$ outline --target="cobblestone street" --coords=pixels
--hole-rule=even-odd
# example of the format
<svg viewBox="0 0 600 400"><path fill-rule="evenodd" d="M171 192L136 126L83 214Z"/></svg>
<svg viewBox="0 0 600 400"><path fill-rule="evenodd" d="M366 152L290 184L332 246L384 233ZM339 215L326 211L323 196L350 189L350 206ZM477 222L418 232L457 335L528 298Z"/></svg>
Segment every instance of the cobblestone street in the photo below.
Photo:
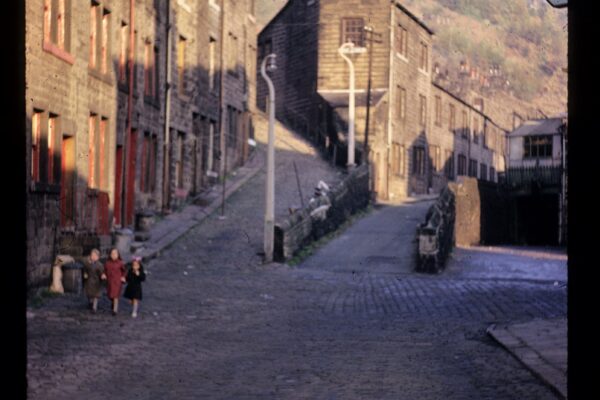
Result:
<svg viewBox="0 0 600 400"><path fill-rule="evenodd" d="M393 206L376 206L374 210L295 268L280 264L261 265L264 171L260 172L227 200L225 219L219 219L216 211L146 266L148 274L139 318L131 319L129 304L124 303L117 318L110 315L108 300L103 298L97 315L88 314L85 298L70 294L48 300L39 308L28 308L28 378L30 399L285 399L555 399L554 393L485 333L490 324L566 316L566 260L551 254L537 261L526 254L500 254L491 250L455 249L446 272L433 276L412 273L415 225L422 220L431 201ZM277 180L278 202L292 204L297 196L296 183L282 167ZM505 267L507 256L513 266L524 264L522 269ZM285 207L280 205L277 215L284 216ZM281 156L278 163L290 162ZM533 270L540 264L542 273ZM315 165L306 169L319 171Z"/></svg>

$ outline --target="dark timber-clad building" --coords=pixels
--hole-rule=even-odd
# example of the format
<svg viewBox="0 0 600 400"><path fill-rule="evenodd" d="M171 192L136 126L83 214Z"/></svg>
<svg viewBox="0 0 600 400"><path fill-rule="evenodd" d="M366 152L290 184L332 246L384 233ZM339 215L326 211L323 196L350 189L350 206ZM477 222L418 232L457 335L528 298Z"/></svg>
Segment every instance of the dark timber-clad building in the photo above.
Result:
<svg viewBox="0 0 600 400"><path fill-rule="evenodd" d="M346 164L348 120L349 66L337 51L344 42L354 42L355 52L350 56L355 68L356 133L357 153L355 158L358 163L363 159L365 133L370 39L374 39L372 55L370 118L368 133L369 153L373 189L380 199L397 199L411 195L438 191L449 181L463 174L494 182L505 165L505 130L484 113L482 105L473 105L433 82L432 61L433 31L399 2L387 0L290 0L259 35L259 64L268 53L276 53L278 69L270 73L274 81L276 93L276 118L322 144L340 165ZM259 74L257 106L264 110L267 87ZM365 28L372 27L376 35L367 34Z"/></svg>

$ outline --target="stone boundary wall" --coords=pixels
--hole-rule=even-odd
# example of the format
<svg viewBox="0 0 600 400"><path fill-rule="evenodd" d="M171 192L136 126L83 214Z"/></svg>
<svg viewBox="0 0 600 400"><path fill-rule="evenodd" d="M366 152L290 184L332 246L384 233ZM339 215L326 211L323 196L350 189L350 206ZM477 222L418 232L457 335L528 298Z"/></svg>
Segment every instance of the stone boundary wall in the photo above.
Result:
<svg viewBox="0 0 600 400"><path fill-rule="evenodd" d="M467 177L460 177L457 183L449 183L448 187L456 195L456 218L455 235L456 245L461 246L499 244L511 242L510 231L511 231L512 215L511 203L508 192L501 186L492 182L483 181Z"/></svg>
<svg viewBox="0 0 600 400"><path fill-rule="evenodd" d="M289 259L305 246L331 232L335 230L346 221L352 215L368 206L370 198L368 169L366 165L361 165L355 169L341 182L335 187L321 196L314 199L304 208L297 211L285 220L275 225L275 239L274 258L278 261L284 261Z"/></svg>

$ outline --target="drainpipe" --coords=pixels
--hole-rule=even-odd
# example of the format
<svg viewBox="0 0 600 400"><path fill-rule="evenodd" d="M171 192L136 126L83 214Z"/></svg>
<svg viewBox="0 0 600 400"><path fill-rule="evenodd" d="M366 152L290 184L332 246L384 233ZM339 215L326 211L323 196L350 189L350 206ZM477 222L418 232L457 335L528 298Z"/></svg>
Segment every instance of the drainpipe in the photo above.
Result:
<svg viewBox="0 0 600 400"><path fill-rule="evenodd" d="M121 197L121 226L124 227L127 225L127 211L128 205L126 188L128 179L129 165L128 151L131 144L129 140L132 130L133 101L134 79L134 72L135 54L134 50L135 42L135 8L134 6L135 0L130 0L130 26L129 49L129 85L127 113L127 123L126 134L123 142L122 161L122 168Z"/></svg>
<svg viewBox="0 0 600 400"><path fill-rule="evenodd" d="M167 45L165 61L166 59L166 74L165 93L166 91L165 104L164 149L163 152L163 198L162 205L163 211L167 210L169 206L170 184L169 175L170 167L170 159L169 155L170 143L170 115L171 83L171 50L172 46L171 29L171 4L170 0L167 0L167 20L166 29Z"/></svg>
<svg viewBox="0 0 600 400"><path fill-rule="evenodd" d="M392 114L393 92L393 76L394 54L394 39L395 17L394 19L395 11L395 1L392 1L390 5L389 46L390 49L389 54L389 65L388 88L388 111L387 142L386 147L387 153L385 165L386 182L385 187L385 198L389 198L389 162L392 137Z"/></svg>

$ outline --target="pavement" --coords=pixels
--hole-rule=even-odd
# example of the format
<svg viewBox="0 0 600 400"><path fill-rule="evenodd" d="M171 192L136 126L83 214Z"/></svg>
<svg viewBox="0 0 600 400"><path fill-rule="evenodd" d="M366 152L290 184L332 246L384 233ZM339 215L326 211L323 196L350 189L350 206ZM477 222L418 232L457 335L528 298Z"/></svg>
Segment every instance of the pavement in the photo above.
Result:
<svg viewBox="0 0 600 400"><path fill-rule="evenodd" d="M536 375L558 392L563 398L567 399L567 318L562 318L545 320L539 319L524 323L497 326L493 325L488 328L487 332L513 355Z"/></svg>

